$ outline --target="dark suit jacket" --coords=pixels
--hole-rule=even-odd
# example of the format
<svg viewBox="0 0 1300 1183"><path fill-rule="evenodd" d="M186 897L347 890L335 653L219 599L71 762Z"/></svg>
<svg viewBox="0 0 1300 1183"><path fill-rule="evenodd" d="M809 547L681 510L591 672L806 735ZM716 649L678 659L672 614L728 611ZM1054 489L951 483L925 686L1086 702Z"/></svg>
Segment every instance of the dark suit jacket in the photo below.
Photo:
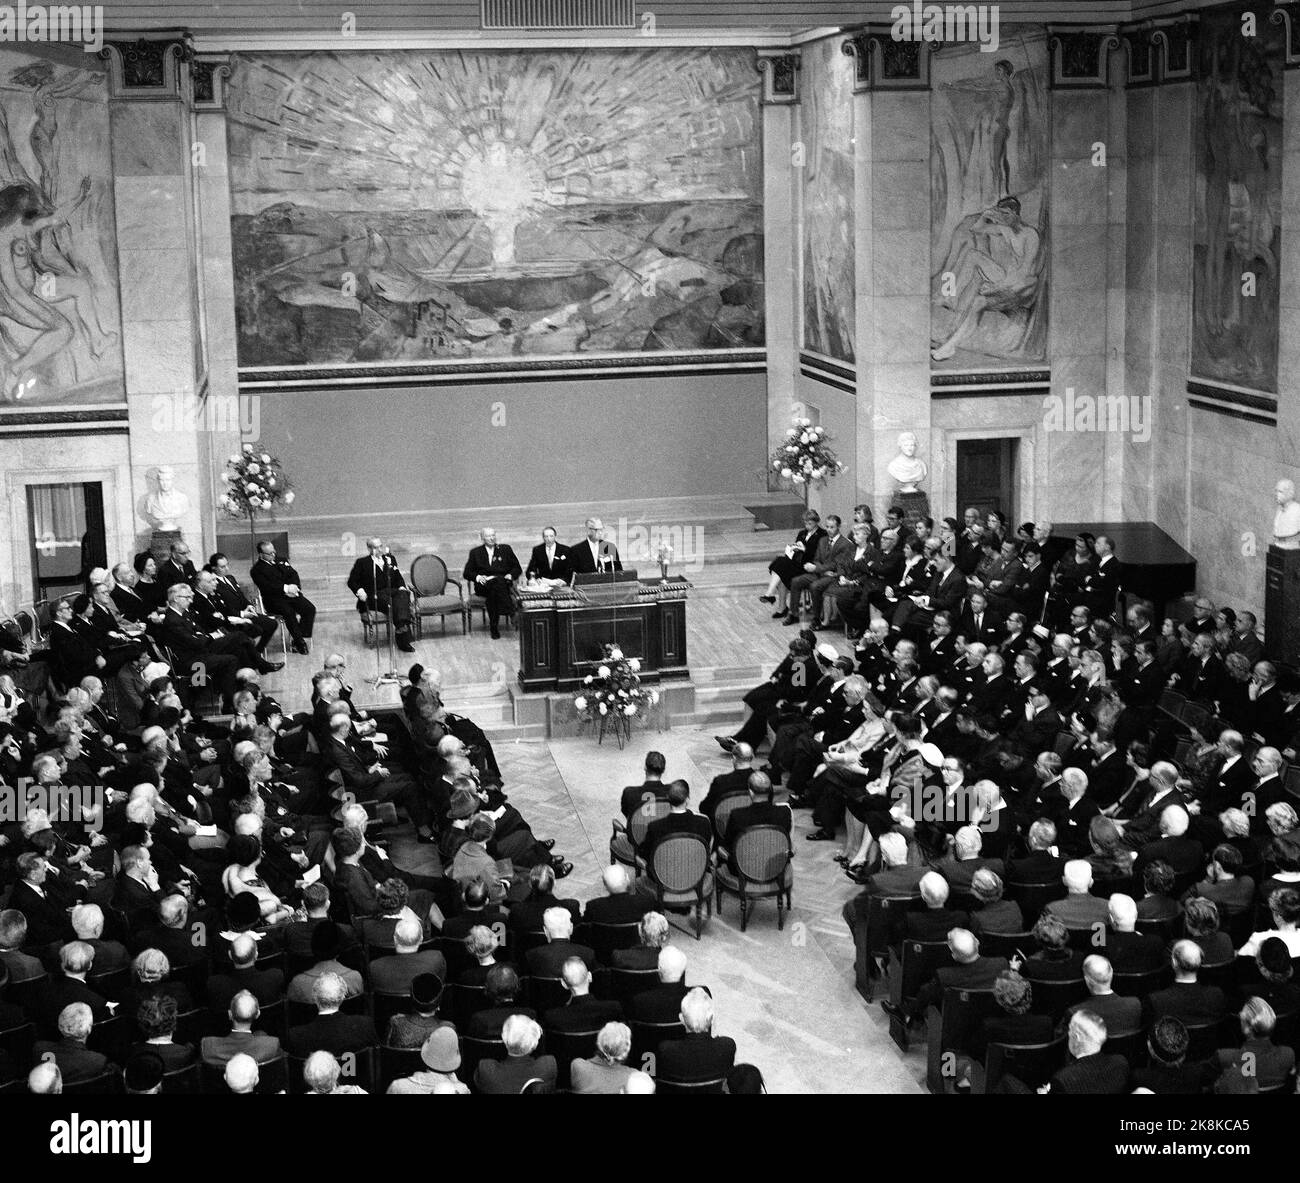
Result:
<svg viewBox="0 0 1300 1183"><path fill-rule="evenodd" d="M373 1021L369 1016L337 1012L330 1015L318 1015L308 1023L290 1028L287 1043L288 1051L294 1056L305 1057L317 1050L325 1050L337 1055L342 1053L359 1051L379 1043Z"/></svg>
<svg viewBox="0 0 1300 1183"><path fill-rule="evenodd" d="M552 1008L543 1013L543 1026L548 1030L573 1033L597 1031L607 1023L623 1021L624 1013L621 1003L616 1001L602 1000L587 995L570 999L566 1005Z"/></svg>
<svg viewBox="0 0 1300 1183"><path fill-rule="evenodd" d="M526 964L529 975L534 977L557 978L561 977L563 963L570 957L579 957L589 969L594 969L597 963L593 950L586 946L570 941L551 941L543 946L529 950L526 955Z"/></svg>
<svg viewBox="0 0 1300 1183"><path fill-rule="evenodd" d="M369 984L372 990L381 992L407 994L415 977L427 973L432 974L445 982L447 978L447 963L442 953L435 950L428 950L411 954L398 954L377 958L369 964Z"/></svg>
<svg viewBox="0 0 1300 1183"><path fill-rule="evenodd" d="M658 1077L675 1082L696 1082L724 1078L734 1065L737 1046L732 1038L688 1033L683 1039L666 1041L659 1045L656 1068Z"/></svg>
<svg viewBox="0 0 1300 1183"><path fill-rule="evenodd" d="M1148 972L1167 964L1168 959L1163 943L1159 937L1153 934L1117 932L1107 928L1104 953L1111 962L1115 971L1123 973L1139 973Z"/></svg>
<svg viewBox="0 0 1300 1183"><path fill-rule="evenodd" d="M986 608L977 627L973 613L968 603L954 623L954 632L963 636L971 643L978 641L988 646L998 643L1003 634L1004 622L1003 616L990 607Z"/></svg>
<svg viewBox="0 0 1300 1183"><path fill-rule="evenodd" d="M58 1017L64 1008L74 1003L85 1003L92 1011L93 1021L97 1023L109 1017L110 1013L106 999L92 988L80 980L67 978L61 975L55 975L50 977L37 1002L44 1029L52 1036L56 1036Z"/></svg>
<svg viewBox="0 0 1300 1183"><path fill-rule="evenodd" d="M1056 1072L1051 1079L1049 1093L1082 1094L1118 1094L1126 1091L1129 1074L1129 1063L1123 1056L1098 1053L1069 1063Z"/></svg>
<svg viewBox="0 0 1300 1183"><path fill-rule="evenodd" d="M709 820L701 815L687 811L680 813L671 813L650 823L646 831L646 837L639 850L639 854L649 863L653 852L658 843L670 834L679 833L695 833L702 837L707 845L711 845L712 829Z"/></svg>
<svg viewBox="0 0 1300 1183"><path fill-rule="evenodd" d="M79 1082L98 1076L108 1067L107 1057L100 1053L88 1049L83 1043L67 1038L61 1038L56 1041L37 1040L33 1046L33 1055L37 1063L47 1058L52 1058L60 1070L64 1083Z"/></svg>
<svg viewBox="0 0 1300 1183"><path fill-rule="evenodd" d="M557 1076L557 1063L553 1056L546 1055L538 1057L530 1056L509 1057L503 1061L481 1060L475 1072L475 1082L479 1092L486 1094L518 1094L530 1080L540 1079L554 1087Z"/></svg>
<svg viewBox="0 0 1300 1183"><path fill-rule="evenodd" d="M747 830L760 825L775 825L789 835L792 828L792 811L788 805L760 802L734 810L729 817L723 843L729 850L734 850L737 838Z"/></svg>
<svg viewBox="0 0 1300 1183"><path fill-rule="evenodd" d="M355 560L348 577L347 586L354 595L360 590L364 590L368 596L365 602L357 601L358 611L376 611L376 599L381 595L406 586L404 578L395 558L390 554L384 555L382 569L376 565L371 555L367 553Z"/></svg>
<svg viewBox="0 0 1300 1183"><path fill-rule="evenodd" d="M518 1014L540 1022L540 1017L535 1010L526 1006L511 1003L500 1006L487 1008L474 1014L471 1018L465 1033L472 1038L487 1040L501 1040L504 1022L512 1015Z"/></svg>
<svg viewBox="0 0 1300 1183"><path fill-rule="evenodd" d="M507 578L512 581L521 575L521 567L510 545L499 543L495 546L490 563L486 546L480 545L471 549L462 575L471 593L482 594L482 589L476 582L478 575L489 575Z"/></svg>
<svg viewBox="0 0 1300 1183"><path fill-rule="evenodd" d="M110 594L114 603L125 620L139 623L144 621L150 610L149 605L133 590L116 584Z"/></svg>
<svg viewBox="0 0 1300 1183"><path fill-rule="evenodd" d="M627 1016L629 1020L641 1023L666 1024L679 1022L681 1002L690 987L684 982L664 983L636 993L628 1003Z"/></svg>
<svg viewBox="0 0 1300 1183"><path fill-rule="evenodd" d="M595 573L597 565L592 555L589 542L585 537L579 541L568 545L567 549L569 563L573 572L577 574ZM612 543L605 541L600 544L600 553L608 556L612 563L612 570L619 571L623 570L617 547ZM609 570L610 564L606 563L605 570Z"/></svg>
<svg viewBox="0 0 1300 1183"><path fill-rule="evenodd" d="M232 969L225 973L212 975L207 982L207 998L209 1009L219 1013L225 1013L229 1007L230 1000L241 990L248 990L256 997L260 1005L266 1005L276 1002L284 996L285 981L283 971L277 968L263 969Z"/></svg>
<svg viewBox="0 0 1300 1183"><path fill-rule="evenodd" d="M1151 993L1147 999L1148 1012L1152 1021L1165 1016L1176 1017L1189 1024L1204 1024L1220 1020L1227 1012L1227 1002L1223 991L1219 987L1197 983L1175 983L1168 988Z"/></svg>
<svg viewBox="0 0 1300 1183"><path fill-rule="evenodd" d="M935 909L927 908L923 911L910 912L905 914L905 935L907 939L930 942L945 940L949 931L954 928L969 928L969 918L966 912L953 909Z"/></svg>
<svg viewBox="0 0 1300 1183"><path fill-rule="evenodd" d="M301 581L297 572L287 561L280 559L274 562L268 562L260 558L252 564L250 575L255 585L259 590L267 607L271 607L274 601L286 599L284 588L291 583L301 588Z"/></svg>
<svg viewBox="0 0 1300 1183"><path fill-rule="evenodd" d="M24 880L18 880L13 887L8 906L23 913L28 922L27 943L31 946L41 946L70 939L72 935L71 923L67 913L53 900L47 886L43 897Z"/></svg>
<svg viewBox="0 0 1300 1183"><path fill-rule="evenodd" d="M548 561L545 544L538 544L533 547L525 573L530 578L559 579L569 583L574 573L568 547L557 542L554 549L554 558Z"/></svg>
<svg viewBox="0 0 1300 1183"><path fill-rule="evenodd" d="M599 924L628 924L639 921L648 911L655 910L655 901L649 897L635 892L628 892L616 895L600 897L587 902L584 911L584 919L589 922Z"/></svg>
<svg viewBox="0 0 1300 1183"><path fill-rule="evenodd" d="M1062 1030L1068 1025L1069 1016L1078 1011L1086 1010L1098 1016L1106 1024L1108 1036L1126 1035L1142 1029L1142 1002L1140 998L1123 996L1112 993L1100 996L1091 995L1083 1001L1073 1004L1067 1009L1065 1018L1062 1023Z"/></svg>
<svg viewBox="0 0 1300 1183"><path fill-rule="evenodd" d="M748 794L748 781L753 771L752 769L737 769L716 776L711 782L708 791L700 803L698 811L712 821L716 807L720 801L729 796Z"/></svg>
<svg viewBox="0 0 1300 1183"><path fill-rule="evenodd" d="M625 818L630 818L633 812L642 805L646 798L652 796L661 802L667 799L668 783L661 781L647 781L642 784L628 786L623 789L620 800L620 810Z"/></svg>

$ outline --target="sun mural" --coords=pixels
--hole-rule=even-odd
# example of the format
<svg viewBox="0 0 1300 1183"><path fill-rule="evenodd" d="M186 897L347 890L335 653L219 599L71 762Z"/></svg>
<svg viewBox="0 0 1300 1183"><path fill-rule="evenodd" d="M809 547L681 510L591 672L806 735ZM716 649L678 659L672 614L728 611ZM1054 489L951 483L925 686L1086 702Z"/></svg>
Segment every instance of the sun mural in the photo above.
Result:
<svg viewBox="0 0 1300 1183"><path fill-rule="evenodd" d="M674 50L531 53L413 52L240 56L232 81L229 134L240 364L247 366L313 366L655 351L732 350L763 345L761 164L758 133L759 80L751 50Z"/></svg>

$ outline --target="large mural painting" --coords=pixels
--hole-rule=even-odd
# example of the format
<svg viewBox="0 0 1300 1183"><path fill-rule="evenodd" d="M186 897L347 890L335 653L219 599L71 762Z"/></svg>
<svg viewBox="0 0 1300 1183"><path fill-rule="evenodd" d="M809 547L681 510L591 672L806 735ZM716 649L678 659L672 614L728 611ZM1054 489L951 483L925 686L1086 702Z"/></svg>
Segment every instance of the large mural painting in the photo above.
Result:
<svg viewBox="0 0 1300 1183"><path fill-rule="evenodd" d="M74 66L5 49L0 50L0 414L37 409L121 406L125 401L106 77L105 69L78 52Z"/></svg>
<svg viewBox="0 0 1300 1183"><path fill-rule="evenodd" d="M852 61L840 51L841 38L828 38L804 47L802 58L802 146L803 218L802 259L803 349L846 363L854 362L855 269Z"/></svg>
<svg viewBox="0 0 1300 1183"><path fill-rule="evenodd" d="M719 49L645 51L312 53L240 56L232 80L229 129L239 358L241 366L336 366L582 354L728 350L763 345L762 189L758 126L759 79L751 51Z"/></svg>
<svg viewBox="0 0 1300 1183"><path fill-rule="evenodd" d="M1244 36L1240 11L1204 13L1198 39L1193 275L1192 374L1197 377L1276 394L1279 325L1283 128L1283 30L1264 8L1256 12L1256 36Z"/></svg>
<svg viewBox="0 0 1300 1183"><path fill-rule="evenodd" d="M1047 84L1048 56L1045 30L1007 27L997 54L982 53L977 45L948 45L932 59L933 111L931 150L931 358L936 369L976 370L1043 364L1047 357L1048 303L1050 127Z"/></svg>

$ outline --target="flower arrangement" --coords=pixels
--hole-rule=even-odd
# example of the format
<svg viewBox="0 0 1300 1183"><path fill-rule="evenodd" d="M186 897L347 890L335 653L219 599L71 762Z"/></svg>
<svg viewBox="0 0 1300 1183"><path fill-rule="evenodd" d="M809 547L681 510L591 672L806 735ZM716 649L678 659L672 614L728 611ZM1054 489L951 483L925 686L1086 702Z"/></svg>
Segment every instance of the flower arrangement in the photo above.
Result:
<svg viewBox="0 0 1300 1183"><path fill-rule="evenodd" d="M670 542L664 541L658 547L656 556L661 570L661 577L666 580L668 578L669 566L674 557L674 548Z"/></svg>
<svg viewBox="0 0 1300 1183"><path fill-rule="evenodd" d="M231 518L248 518L251 536L256 534L256 516L267 512L273 519L275 506L292 504L295 498L291 485L280 466L279 459L266 452L258 452L251 443L244 443L240 453L230 455L221 477L227 488L219 499L219 507Z"/></svg>
<svg viewBox="0 0 1300 1183"><path fill-rule="evenodd" d="M786 434L784 443L771 454L770 468L794 490L802 493L806 506L810 488L824 486L828 479L845 471L845 466L830 447L830 438L825 428L796 414Z"/></svg>
<svg viewBox="0 0 1300 1183"><path fill-rule="evenodd" d="M625 657L618 645L604 645L605 660L595 671L584 678L582 687L573 699L574 710L581 718L597 723L600 743L607 729L612 728L621 748L630 734L631 720L647 707L658 704L659 694L654 690L645 690L640 686L640 659Z"/></svg>

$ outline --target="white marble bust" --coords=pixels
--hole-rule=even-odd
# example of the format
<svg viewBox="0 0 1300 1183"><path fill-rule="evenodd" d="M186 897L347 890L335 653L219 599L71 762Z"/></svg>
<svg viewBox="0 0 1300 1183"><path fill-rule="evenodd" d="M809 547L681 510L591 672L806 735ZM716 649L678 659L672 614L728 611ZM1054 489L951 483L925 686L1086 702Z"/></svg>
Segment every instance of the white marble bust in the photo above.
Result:
<svg viewBox="0 0 1300 1183"><path fill-rule="evenodd" d="M918 441L914 432L907 431L900 434L898 441L899 453L887 467L888 472L900 485L900 493L918 493L917 485L926 478L928 471L927 465L917 457Z"/></svg>
<svg viewBox="0 0 1300 1183"><path fill-rule="evenodd" d="M1300 502L1296 498L1296 486L1290 479L1282 479L1276 484L1275 495L1278 508L1275 515L1272 544L1280 549L1291 550L1300 550Z"/></svg>
<svg viewBox="0 0 1300 1183"><path fill-rule="evenodd" d="M174 531L180 529L179 521L188 511L190 505L188 495L175 488L175 472L170 466L160 466L156 474L157 489L149 495L145 503L144 516L156 531Z"/></svg>

